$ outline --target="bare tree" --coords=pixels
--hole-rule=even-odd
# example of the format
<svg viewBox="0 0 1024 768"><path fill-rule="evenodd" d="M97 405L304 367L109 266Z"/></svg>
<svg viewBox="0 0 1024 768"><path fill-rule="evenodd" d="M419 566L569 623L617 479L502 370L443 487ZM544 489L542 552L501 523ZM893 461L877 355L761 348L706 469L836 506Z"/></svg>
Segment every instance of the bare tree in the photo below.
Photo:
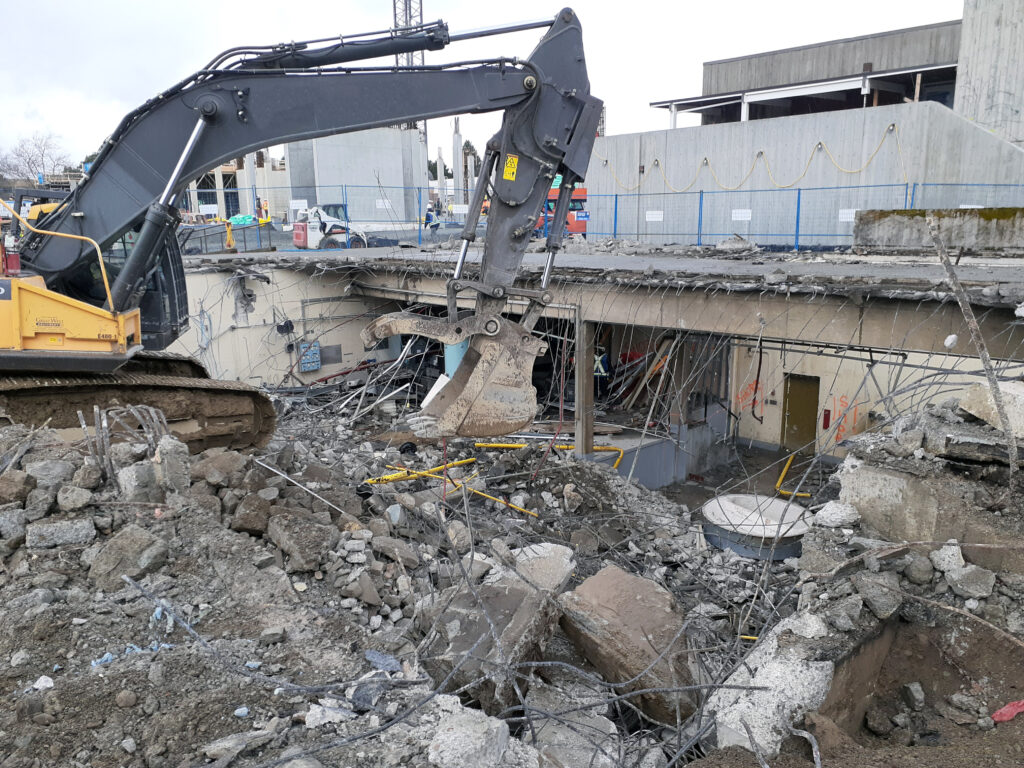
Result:
<svg viewBox="0 0 1024 768"><path fill-rule="evenodd" d="M40 174L44 175L63 172L66 166L70 165L70 158L61 146L59 138L53 133L36 133L29 137L22 137L10 151L0 152L0 175L10 178L19 178L35 180Z"/></svg>

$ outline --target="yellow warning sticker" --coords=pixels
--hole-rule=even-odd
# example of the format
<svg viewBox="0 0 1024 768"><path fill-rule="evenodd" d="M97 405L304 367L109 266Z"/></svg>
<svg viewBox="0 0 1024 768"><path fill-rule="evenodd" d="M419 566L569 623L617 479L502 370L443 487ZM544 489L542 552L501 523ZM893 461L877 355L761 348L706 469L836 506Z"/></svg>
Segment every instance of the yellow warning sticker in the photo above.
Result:
<svg viewBox="0 0 1024 768"><path fill-rule="evenodd" d="M503 180L515 181L516 177L518 162L518 156L516 155L508 154L505 159L503 175Z"/></svg>

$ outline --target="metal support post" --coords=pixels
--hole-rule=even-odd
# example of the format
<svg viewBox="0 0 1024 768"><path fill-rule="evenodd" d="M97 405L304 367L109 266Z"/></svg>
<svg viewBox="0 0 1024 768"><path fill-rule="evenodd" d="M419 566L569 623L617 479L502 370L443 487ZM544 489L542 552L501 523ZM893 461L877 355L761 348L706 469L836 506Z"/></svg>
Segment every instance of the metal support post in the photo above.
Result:
<svg viewBox="0 0 1024 768"><path fill-rule="evenodd" d="M801 189L797 188L796 217L794 241L794 250L799 250L800 244L799 240L800 234L801 201Z"/></svg>
<svg viewBox="0 0 1024 768"><path fill-rule="evenodd" d="M916 194L918 183L914 182L912 186L910 201L910 206L909 204L910 209L914 209L916 202Z"/></svg>
<svg viewBox="0 0 1024 768"><path fill-rule="evenodd" d="M416 221L417 231L417 244L422 246L422 239L424 226L423 225L422 198L422 188L417 187L417 217Z"/></svg>
<svg viewBox="0 0 1024 768"><path fill-rule="evenodd" d="M575 356L575 454L582 459L593 452L594 426L594 387L595 327L593 323L583 321L581 309L577 306L576 328L577 332Z"/></svg>
<svg viewBox="0 0 1024 768"><path fill-rule="evenodd" d="M612 237L617 238L618 219L619 197L618 192L614 196L613 223Z"/></svg>
<svg viewBox="0 0 1024 768"><path fill-rule="evenodd" d="M697 224L697 245L702 246L702 233L703 213L704 191L700 189L699 194L698 223Z"/></svg>
<svg viewBox="0 0 1024 768"><path fill-rule="evenodd" d="M252 185L253 206L255 215L257 242L258 249L262 249L261 237L259 220L261 211L257 203L256 185Z"/></svg>
<svg viewBox="0 0 1024 768"><path fill-rule="evenodd" d="M347 185L342 185L344 209L345 213L346 235L346 247L351 249L350 222L351 218L349 213L347 191Z"/></svg>

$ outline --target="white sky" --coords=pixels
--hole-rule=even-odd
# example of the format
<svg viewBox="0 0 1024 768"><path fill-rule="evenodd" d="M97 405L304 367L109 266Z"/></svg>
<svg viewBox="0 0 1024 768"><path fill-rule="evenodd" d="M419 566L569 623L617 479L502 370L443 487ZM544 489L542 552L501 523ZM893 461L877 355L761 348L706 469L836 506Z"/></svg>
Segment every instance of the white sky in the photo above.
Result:
<svg viewBox="0 0 1024 768"><path fill-rule="evenodd" d="M392 26L392 0L342 0L287 3L277 0L152 2L147 0L50 0L44 3L4 2L0 8L0 110L0 148L8 148L22 136L49 131L58 135L74 162L94 150L129 110L204 65L219 51L241 44L264 44L377 30ZM608 134L667 128L667 111L651 109L648 102L700 94L704 61L961 18L963 0L859 0L855 3L803 0L578 0L574 7L582 22L592 93L606 102ZM444 19L453 32L552 17L562 7L557 0L521 0L501 3L490 0L423 0L424 20ZM451 45L447 50L426 54L428 63L501 56L527 56L543 32L534 30ZM462 117L462 135L480 149L500 124L499 114ZM434 158L440 145L447 162L451 155L452 119L430 121L428 156Z"/></svg>

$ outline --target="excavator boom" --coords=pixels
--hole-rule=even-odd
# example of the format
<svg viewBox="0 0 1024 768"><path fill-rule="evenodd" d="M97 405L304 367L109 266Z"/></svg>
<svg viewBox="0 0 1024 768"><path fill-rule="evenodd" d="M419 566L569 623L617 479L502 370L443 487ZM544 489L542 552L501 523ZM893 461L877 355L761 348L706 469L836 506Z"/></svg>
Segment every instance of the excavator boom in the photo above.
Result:
<svg viewBox="0 0 1024 768"><path fill-rule="evenodd" d="M180 217L175 201L190 180L231 158L275 144L448 115L505 110L501 131L489 140L459 263L449 287L449 318L421 331L436 338L474 327L463 368L417 421L420 434L492 436L516 429L533 418L536 397L529 380L533 360L544 348L529 332L550 296L546 285L559 238L548 238L549 264L541 291L516 290L515 282L526 247L555 176L561 174L568 192L586 173L602 103L590 95L579 19L567 8L551 20L541 41L526 60L500 59L416 68L351 67L350 62L414 50L440 50L452 40L444 23L333 40L228 50L200 70L127 115L101 149L86 179L20 244L21 267L43 278L52 295L94 306L112 315L141 311L141 339L125 340L118 353L130 358L140 341L147 349L164 349L187 328L188 312L183 270L173 234ZM467 281L461 276L467 247L475 237L476 221L486 191L492 196L479 280ZM48 349L47 370L85 371L82 355ZM454 310L458 293L473 290L478 296L474 323L462 322ZM364 336L374 344L383 328L409 333L409 318L399 315L375 323ZM503 316L507 298L519 294L533 303L522 324ZM103 349L93 353L93 370L114 370L118 364ZM108 292L97 279L97 245L111 279ZM556 207L552 231L561 234L568 198ZM113 255L115 245L129 232L134 232L132 249ZM0 350L1 359L29 361L22 349ZM501 32L489 30L455 37L461 39Z"/></svg>

